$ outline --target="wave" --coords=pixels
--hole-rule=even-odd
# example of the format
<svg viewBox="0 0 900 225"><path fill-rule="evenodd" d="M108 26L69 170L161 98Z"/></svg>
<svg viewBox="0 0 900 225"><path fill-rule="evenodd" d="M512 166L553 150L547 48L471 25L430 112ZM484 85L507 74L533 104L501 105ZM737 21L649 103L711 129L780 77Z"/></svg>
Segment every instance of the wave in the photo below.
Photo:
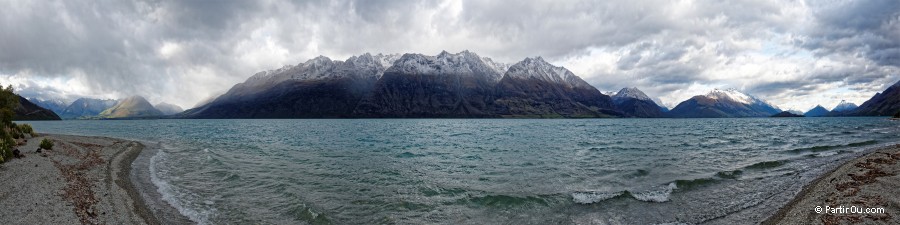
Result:
<svg viewBox="0 0 900 225"><path fill-rule="evenodd" d="M850 147L858 147L877 144L879 142L875 140L866 140L868 141L857 142L841 145L825 145L793 149L785 152L797 154L805 152L817 152L826 151L834 149Z"/></svg>
<svg viewBox="0 0 900 225"><path fill-rule="evenodd" d="M624 196L625 192L621 190L621 192L608 193L598 192L577 192L570 194L574 202L581 204L590 204L599 202L617 197Z"/></svg>
<svg viewBox="0 0 900 225"><path fill-rule="evenodd" d="M420 154L416 154L409 152L404 152L395 156L398 158L408 158L421 157L426 155Z"/></svg>
<svg viewBox="0 0 900 225"><path fill-rule="evenodd" d="M676 183L672 182L660 189L641 192L624 191L614 192L596 192L592 191L580 192L575 192L571 194L572 199L575 203L584 204L592 204L615 198L625 197L629 197L639 201L660 203L669 201L669 197L673 191L679 188Z"/></svg>
<svg viewBox="0 0 900 225"><path fill-rule="evenodd" d="M743 173L743 171L739 170L735 170L733 171L721 171L716 173L716 177L722 178L725 179L736 179L740 177Z"/></svg>
<svg viewBox="0 0 900 225"><path fill-rule="evenodd" d="M631 193L632 197L638 200L646 202L665 202L669 201L669 197L674 190L678 188L675 182L668 185L660 190L653 190L644 192L636 193Z"/></svg>
<svg viewBox="0 0 900 225"><path fill-rule="evenodd" d="M207 224L210 212L201 212L197 210L186 207L188 203L180 201L180 197L184 197L186 194L177 191L175 187L160 177L160 176L164 171L160 170L159 165L163 159L168 157L168 153L164 152L161 148L157 153L150 158L149 168L150 178L151 182L157 187L157 191L161 196L164 201L177 210L181 214L190 220L199 224Z"/></svg>
<svg viewBox="0 0 900 225"><path fill-rule="evenodd" d="M756 163L745 167L745 169L766 169L779 167L785 164L785 161L777 160L773 161L765 161Z"/></svg>
<svg viewBox="0 0 900 225"><path fill-rule="evenodd" d="M537 204L538 205L548 206L549 205L548 201L542 198L532 196L520 197L504 195L486 195L488 196L476 197L469 199L470 202L483 206L504 208L525 205Z"/></svg>
<svg viewBox="0 0 900 225"><path fill-rule="evenodd" d="M705 186L716 182L719 181L713 178L697 178L699 179L685 180L677 180L674 182L677 186L678 188L683 189L692 189L698 187Z"/></svg>

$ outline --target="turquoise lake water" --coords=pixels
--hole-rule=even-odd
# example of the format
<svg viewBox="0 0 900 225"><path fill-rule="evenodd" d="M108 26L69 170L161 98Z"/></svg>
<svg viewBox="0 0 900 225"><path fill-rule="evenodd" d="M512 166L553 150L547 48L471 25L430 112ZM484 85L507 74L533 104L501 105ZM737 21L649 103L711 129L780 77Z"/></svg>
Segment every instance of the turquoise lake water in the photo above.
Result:
<svg viewBox="0 0 900 225"><path fill-rule="evenodd" d="M334 120L142 120L30 122L37 132L115 137L145 141L150 149L145 159L151 184L142 185L190 219L201 224L413 224L430 223L453 224L573 224L750 223L759 222L793 197L800 188L820 174L867 149L900 141L900 123L881 118L749 118L745 119L363 119Z"/></svg>

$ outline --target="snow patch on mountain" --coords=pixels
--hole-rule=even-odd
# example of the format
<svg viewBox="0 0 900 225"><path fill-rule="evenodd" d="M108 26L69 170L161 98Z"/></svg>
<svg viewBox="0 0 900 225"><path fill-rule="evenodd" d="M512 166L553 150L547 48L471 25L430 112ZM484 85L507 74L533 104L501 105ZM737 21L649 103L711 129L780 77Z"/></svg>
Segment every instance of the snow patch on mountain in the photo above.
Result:
<svg viewBox="0 0 900 225"><path fill-rule="evenodd" d="M495 62L489 58L481 57L467 50L459 53L453 54L443 51L436 56L429 56L421 54L404 54L400 59L396 60L392 66L384 72L389 73L420 74L442 75L446 74L465 75L473 76L480 75L488 76L489 79L496 82L500 79L502 74L508 69L508 65L501 63Z"/></svg>
<svg viewBox="0 0 900 225"><path fill-rule="evenodd" d="M706 93L706 97L713 99L724 99L733 101L738 102L744 104L751 104L754 102L754 98L748 95L738 91L734 89L729 89L723 90L719 89L715 89L707 94Z"/></svg>
<svg viewBox="0 0 900 225"><path fill-rule="evenodd" d="M317 57L296 65L287 65L279 69L260 72L252 76L241 85L247 87L266 87L290 80L320 80L350 77L361 78L366 78L372 76L376 79L383 75L384 71L400 58L400 54L378 54L373 56L369 52L359 56L353 56L344 61L334 60L324 56Z"/></svg>

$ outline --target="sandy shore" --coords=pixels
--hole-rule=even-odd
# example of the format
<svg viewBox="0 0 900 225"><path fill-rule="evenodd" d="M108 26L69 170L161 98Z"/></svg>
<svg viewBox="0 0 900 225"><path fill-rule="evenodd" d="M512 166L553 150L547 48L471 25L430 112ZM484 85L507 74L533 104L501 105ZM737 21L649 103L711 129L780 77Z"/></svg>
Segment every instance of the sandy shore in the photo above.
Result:
<svg viewBox="0 0 900 225"><path fill-rule="evenodd" d="M3 211L0 217L0 224L159 224L147 207L129 179L131 164L144 147L141 143L111 138L58 135L47 135L29 139L26 145L18 146L25 156L0 165L0 207ZM36 153L40 141L46 138L54 141L53 150L45 150L41 153Z"/></svg>
<svg viewBox="0 0 900 225"><path fill-rule="evenodd" d="M878 149L864 156L849 161L835 170L820 177L807 186L789 203L762 224L900 224L900 145L895 145ZM870 213L858 214L836 211L829 213L827 209L841 206L845 207L870 208L883 208L884 213ZM816 207L821 207L822 213L816 213Z"/></svg>

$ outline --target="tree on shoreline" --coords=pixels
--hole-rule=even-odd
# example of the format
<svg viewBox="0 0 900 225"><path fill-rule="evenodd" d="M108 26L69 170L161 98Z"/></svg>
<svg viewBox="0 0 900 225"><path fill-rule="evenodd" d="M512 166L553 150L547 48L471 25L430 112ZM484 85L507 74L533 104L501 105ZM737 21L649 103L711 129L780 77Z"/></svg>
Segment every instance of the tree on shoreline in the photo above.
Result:
<svg viewBox="0 0 900 225"><path fill-rule="evenodd" d="M14 138L25 138L23 128L31 130L30 125L24 124L20 126L12 122L13 117L15 114L14 110L19 104L19 98L14 92L12 85L10 85L5 88L0 88L0 162L5 162L13 157L13 149L18 144Z"/></svg>

